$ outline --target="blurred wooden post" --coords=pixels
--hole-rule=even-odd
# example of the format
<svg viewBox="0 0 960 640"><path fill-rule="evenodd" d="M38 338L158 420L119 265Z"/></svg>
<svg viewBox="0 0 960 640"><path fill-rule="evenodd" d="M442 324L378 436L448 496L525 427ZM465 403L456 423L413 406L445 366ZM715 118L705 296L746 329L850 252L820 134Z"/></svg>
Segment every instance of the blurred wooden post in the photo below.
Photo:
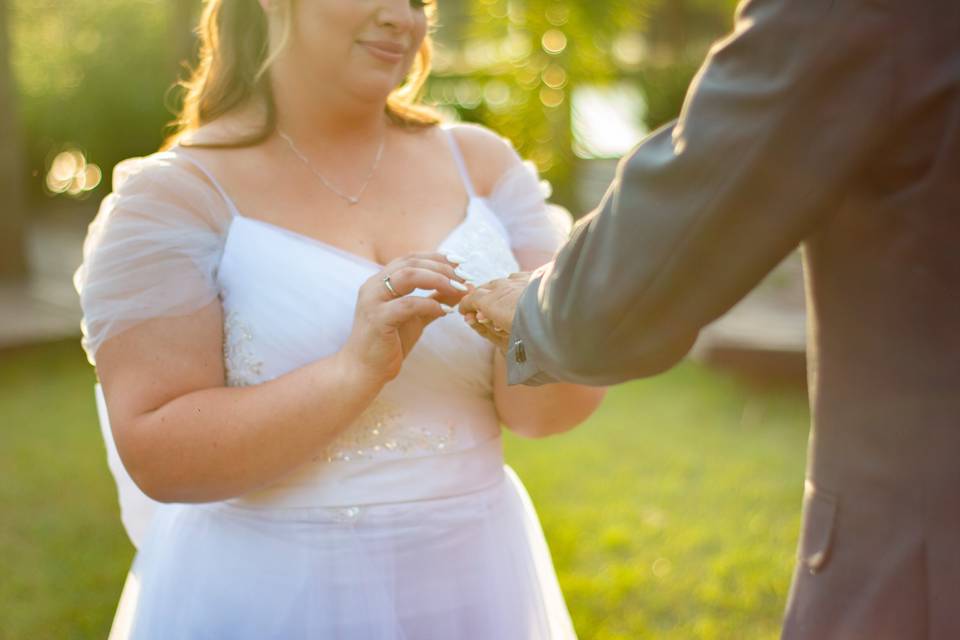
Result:
<svg viewBox="0 0 960 640"><path fill-rule="evenodd" d="M0 0L0 279L12 279L24 276L27 270L25 244L25 234L24 187L22 165L23 158L21 136L14 98L15 86L11 62L10 32L9 23L11 1Z"/></svg>

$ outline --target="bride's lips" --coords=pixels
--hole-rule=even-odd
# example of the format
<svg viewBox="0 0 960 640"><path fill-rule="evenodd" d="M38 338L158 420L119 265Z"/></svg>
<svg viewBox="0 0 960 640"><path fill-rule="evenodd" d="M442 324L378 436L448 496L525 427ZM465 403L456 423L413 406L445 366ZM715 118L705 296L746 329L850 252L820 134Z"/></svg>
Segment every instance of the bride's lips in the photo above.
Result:
<svg viewBox="0 0 960 640"><path fill-rule="evenodd" d="M359 44L365 48L373 57L384 62L395 64L403 60L407 52L407 47L398 43L387 41L359 41Z"/></svg>

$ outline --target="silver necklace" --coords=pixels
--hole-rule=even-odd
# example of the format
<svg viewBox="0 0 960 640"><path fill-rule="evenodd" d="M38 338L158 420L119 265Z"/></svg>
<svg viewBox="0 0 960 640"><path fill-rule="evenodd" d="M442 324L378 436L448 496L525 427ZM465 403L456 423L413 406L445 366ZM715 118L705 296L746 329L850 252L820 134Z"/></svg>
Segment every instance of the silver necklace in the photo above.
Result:
<svg viewBox="0 0 960 640"><path fill-rule="evenodd" d="M327 180L324 175L315 168L307 156L300 151L289 136L283 130L278 128L278 133L286 142L292 151L323 184L328 189L348 202L351 206L357 204L365 191L376 171L384 151L386 135L382 136L378 150L375 159L358 192L355 196L343 193Z"/></svg>

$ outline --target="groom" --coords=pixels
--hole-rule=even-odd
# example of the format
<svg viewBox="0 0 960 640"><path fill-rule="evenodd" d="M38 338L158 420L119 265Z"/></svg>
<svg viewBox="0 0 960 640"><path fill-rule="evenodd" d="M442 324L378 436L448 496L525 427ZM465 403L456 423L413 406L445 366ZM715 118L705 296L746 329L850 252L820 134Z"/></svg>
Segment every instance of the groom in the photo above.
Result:
<svg viewBox="0 0 960 640"><path fill-rule="evenodd" d="M809 362L813 418L800 545L783 631L784 640L960 639L960 3L955 0L752 0L741 5L733 35L716 45L690 89L680 118L648 138L623 163L601 206L578 225L570 241L544 269L483 285L459 306L479 331L507 351L510 382L536 385L559 380L602 385L655 374L672 366L689 350L701 328L727 311L801 242L804 247L811 325Z"/></svg>

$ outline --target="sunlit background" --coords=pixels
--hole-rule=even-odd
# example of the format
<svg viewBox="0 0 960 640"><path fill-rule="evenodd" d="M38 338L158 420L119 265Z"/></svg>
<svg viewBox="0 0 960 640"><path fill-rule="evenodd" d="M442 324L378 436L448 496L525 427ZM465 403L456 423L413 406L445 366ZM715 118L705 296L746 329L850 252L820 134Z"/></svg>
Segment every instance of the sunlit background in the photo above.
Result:
<svg viewBox="0 0 960 640"><path fill-rule="evenodd" d="M70 278L80 259L81 242L119 160L156 151L181 95L173 86L194 59L198 0L0 0L0 479L0 559L0 638L104 638L133 552L120 527L114 490L104 459L92 393L94 375L79 348L79 308ZM807 422L804 386L802 276L795 255L779 267L750 298L706 332L690 360L668 375L617 387L596 417L575 433L541 443L508 439L508 457L529 487L540 512L578 631L583 638L775 638L786 596L798 523ZM617 160L650 132L677 116L691 79L713 41L730 29L735 3L731 0L441 0L434 73L424 97L452 119L481 122L510 138L523 156L534 161L553 186L553 198L579 216L595 207L611 180Z"/></svg>

